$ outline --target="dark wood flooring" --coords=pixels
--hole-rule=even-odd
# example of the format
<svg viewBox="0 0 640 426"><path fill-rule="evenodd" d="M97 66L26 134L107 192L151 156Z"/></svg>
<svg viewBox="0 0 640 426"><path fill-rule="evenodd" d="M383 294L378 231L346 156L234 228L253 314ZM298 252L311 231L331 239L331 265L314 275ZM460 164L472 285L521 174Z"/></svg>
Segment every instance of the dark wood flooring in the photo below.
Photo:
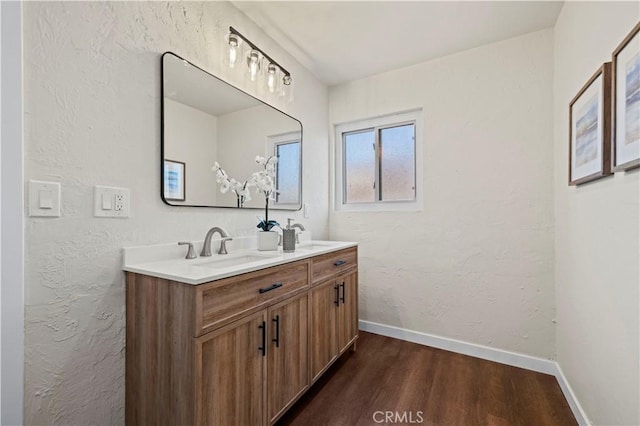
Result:
<svg viewBox="0 0 640 426"><path fill-rule="evenodd" d="M424 346L361 331L356 352L346 352L280 420L276 425L343 425L348 426L386 424L460 425L536 425L573 425L577 424L556 380L553 376Z"/></svg>

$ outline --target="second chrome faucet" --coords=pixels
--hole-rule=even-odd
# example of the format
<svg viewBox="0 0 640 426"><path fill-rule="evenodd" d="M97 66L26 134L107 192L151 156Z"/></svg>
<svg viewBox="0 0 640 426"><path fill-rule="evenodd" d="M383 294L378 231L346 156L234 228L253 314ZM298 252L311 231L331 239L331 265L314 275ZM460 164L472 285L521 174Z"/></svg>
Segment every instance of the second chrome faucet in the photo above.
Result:
<svg viewBox="0 0 640 426"><path fill-rule="evenodd" d="M227 254L226 242L233 240L227 234L224 230L218 227L212 227L207 233L204 241L202 250L200 256L212 256L211 247L211 242L212 238L215 233L219 233L221 237L221 243L217 254Z"/></svg>

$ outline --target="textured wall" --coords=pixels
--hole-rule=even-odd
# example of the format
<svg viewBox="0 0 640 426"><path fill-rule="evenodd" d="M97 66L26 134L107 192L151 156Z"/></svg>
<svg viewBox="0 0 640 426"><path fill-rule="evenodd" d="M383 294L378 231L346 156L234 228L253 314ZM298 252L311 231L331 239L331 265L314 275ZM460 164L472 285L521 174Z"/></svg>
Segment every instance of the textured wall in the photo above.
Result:
<svg viewBox="0 0 640 426"><path fill-rule="evenodd" d="M568 142L568 104L588 79L603 63L611 60L611 53L640 19L640 4L636 2L566 2L557 21L555 29L554 112L556 253L557 310L558 314L557 337L558 362L591 421L595 424L640 424L640 346L640 305L639 301L640 267L640 201L639 171L623 173L576 188L567 186Z"/></svg>
<svg viewBox="0 0 640 426"><path fill-rule="evenodd" d="M552 152L552 30L545 30L410 67L381 74L330 89L330 123L334 124L420 107L424 109L424 181L420 183L424 194L424 210L416 213L380 213L330 212L330 230L332 239L359 240L361 265L361 319L552 359L555 354L554 310Z"/></svg>
<svg viewBox="0 0 640 426"><path fill-rule="evenodd" d="M296 101L289 106L275 105L303 122L305 132L304 151L305 165L313 159L314 170L327 170L327 89L230 4L219 2L42 2L24 3L25 133L26 178L58 181L62 183L62 218L26 220L25 287L26 296L25 424L122 424L124 411L124 372L125 318L124 275L120 268L122 246L202 239L209 226L220 225L233 235L254 233L257 211L182 208L163 205L160 198L160 53L170 50L213 72L221 73L220 46L229 25L233 25L291 70L296 84ZM94 184L121 186L131 188L133 217L129 219L98 219L91 217ZM304 199L313 205L313 218L303 220L298 212L276 213L278 220L294 215L313 230L315 237L327 237L327 186L325 173L305 174Z"/></svg>

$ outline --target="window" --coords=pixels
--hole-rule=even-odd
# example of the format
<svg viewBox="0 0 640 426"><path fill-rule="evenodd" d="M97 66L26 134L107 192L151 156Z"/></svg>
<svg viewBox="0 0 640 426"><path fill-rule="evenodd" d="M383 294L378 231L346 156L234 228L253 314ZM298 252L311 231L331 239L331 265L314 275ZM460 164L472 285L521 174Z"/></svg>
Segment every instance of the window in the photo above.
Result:
<svg viewBox="0 0 640 426"><path fill-rule="evenodd" d="M420 210L422 206L422 196L417 184L422 183L421 138L421 110L381 117L336 126L336 210Z"/></svg>
<svg viewBox="0 0 640 426"><path fill-rule="evenodd" d="M275 204L280 205L299 205L301 192L301 142L300 131L272 138L274 153L278 159L276 166L276 191L277 189Z"/></svg>

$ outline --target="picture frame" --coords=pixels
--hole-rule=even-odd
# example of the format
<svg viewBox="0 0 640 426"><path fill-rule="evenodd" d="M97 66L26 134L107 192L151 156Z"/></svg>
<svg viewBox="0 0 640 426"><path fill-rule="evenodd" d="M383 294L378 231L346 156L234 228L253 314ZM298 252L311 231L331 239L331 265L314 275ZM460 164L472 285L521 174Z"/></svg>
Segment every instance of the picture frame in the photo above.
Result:
<svg viewBox="0 0 640 426"><path fill-rule="evenodd" d="M612 138L612 171L626 171L640 167L640 23L639 21L631 31L614 51L612 55L612 78L613 112L612 120L614 127Z"/></svg>
<svg viewBox="0 0 640 426"><path fill-rule="evenodd" d="M607 62L598 69L570 102L569 109L569 185L578 185L596 180L611 174L611 62Z"/></svg>
<svg viewBox="0 0 640 426"><path fill-rule="evenodd" d="M165 159L163 169L164 180L163 195L165 200L181 201L185 201L185 192L186 184L185 180L186 164L183 162Z"/></svg>

